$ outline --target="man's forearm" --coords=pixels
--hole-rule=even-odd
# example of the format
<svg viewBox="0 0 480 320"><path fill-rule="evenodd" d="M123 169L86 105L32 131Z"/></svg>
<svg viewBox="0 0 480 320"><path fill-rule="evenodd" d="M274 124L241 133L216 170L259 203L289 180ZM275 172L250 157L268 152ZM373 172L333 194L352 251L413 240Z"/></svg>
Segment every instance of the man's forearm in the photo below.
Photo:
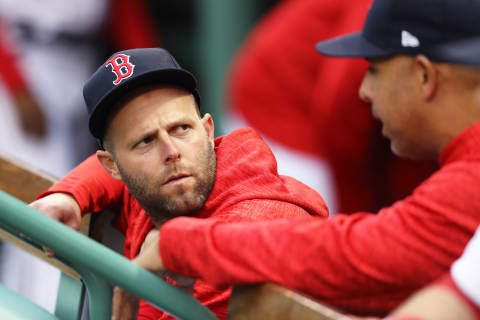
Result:
<svg viewBox="0 0 480 320"><path fill-rule="evenodd" d="M110 205L119 202L122 198L125 187L123 183L112 178L103 168L97 159L95 155L92 155L76 167L45 192L41 193L37 198L41 198L56 192L67 193L73 196L78 203L82 212L97 212L106 208Z"/></svg>
<svg viewBox="0 0 480 320"><path fill-rule="evenodd" d="M415 234L404 229L413 228L405 216L387 215L380 218L372 214L357 214L353 216L339 216L329 219L300 219L257 222L225 223L213 220L203 220L191 218L177 218L168 222L160 229L162 236L160 251L165 267L173 272L194 278L199 278L220 287L242 283L274 282L314 296L331 304L352 312L363 310L377 314L385 314L390 311L416 289L424 285L425 281L432 281L448 270L451 261L446 261L442 269L432 257L437 257L437 252L424 250Z"/></svg>
<svg viewBox="0 0 480 320"><path fill-rule="evenodd" d="M143 246L142 246L140 254L133 260L133 262L146 269L154 273L161 274L161 272L165 270L161 257L159 253L160 233L156 230L152 230L147 236Z"/></svg>

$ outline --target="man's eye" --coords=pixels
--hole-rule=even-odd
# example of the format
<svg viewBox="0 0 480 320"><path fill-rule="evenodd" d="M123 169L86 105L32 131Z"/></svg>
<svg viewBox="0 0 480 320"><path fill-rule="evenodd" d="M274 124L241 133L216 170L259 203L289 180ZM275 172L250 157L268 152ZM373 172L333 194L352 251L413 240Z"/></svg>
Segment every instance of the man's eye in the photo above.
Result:
<svg viewBox="0 0 480 320"><path fill-rule="evenodd" d="M375 74L377 70L375 67L375 66L370 65L367 71L367 72L371 74Z"/></svg>
<svg viewBox="0 0 480 320"><path fill-rule="evenodd" d="M174 132L179 133L183 133L190 129L190 126L188 125L179 125L174 128Z"/></svg>
<svg viewBox="0 0 480 320"><path fill-rule="evenodd" d="M145 138L138 142L136 146L139 147L147 145L152 142L154 138L152 137L154 136L148 136L150 137L145 137Z"/></svg>

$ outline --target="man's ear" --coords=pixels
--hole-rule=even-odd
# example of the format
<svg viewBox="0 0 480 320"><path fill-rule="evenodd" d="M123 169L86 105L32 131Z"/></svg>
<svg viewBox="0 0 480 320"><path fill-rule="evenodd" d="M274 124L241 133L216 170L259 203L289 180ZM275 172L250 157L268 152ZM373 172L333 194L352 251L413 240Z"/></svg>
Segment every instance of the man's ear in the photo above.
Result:
<svg viewBox="0 0 480 320"><path fill-rule="evenodd" d="M418 67L418 80L421 86L421 89L426 100L428 101L432 99L435 95L436 91L438 87L438 72L434 63L425 56L420 54L415 57L416 66Z"/></svg>
<svg viewBox="0 0 480 320"><path fill-rule="evenodd" d="M114 160L113 156L110 152L101 150L97 150L96 154L99 161L102 165L105 170L115 179L118 180L122 180L121 176L120 176L118 168Z"/></svg>
<svg viewBox="0 0 480 320"><path fill-rule="evenodd" d="M202 118L201 121L206 131L210 141L212 145L213 148L214 146L214 124L212 116L210 114L206 113Z"/></svg>

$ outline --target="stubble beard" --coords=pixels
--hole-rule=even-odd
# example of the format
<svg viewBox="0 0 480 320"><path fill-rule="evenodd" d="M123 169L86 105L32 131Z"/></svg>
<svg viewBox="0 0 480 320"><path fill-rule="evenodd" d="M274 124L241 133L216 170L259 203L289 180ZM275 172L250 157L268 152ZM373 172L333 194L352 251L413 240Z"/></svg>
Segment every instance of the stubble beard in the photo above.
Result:
<svg viewBox="0 0 480 320"><path fill-rule="evenodd" d="M128 173L117 163L120 174L129 191L146 211L154 223L155 222L162 223L167 220L179 216L190 216L202 209L212 190L215 182L216 172L216 156L212 146L207 140L207 147L197 156L198 162L203 164L194 177L196 180L196 184L192 190L185 192L184 186L178 185L172 195L167 195L156 191L160 190L163 184L163 180L156 182L151 186L147 186L147 182L149 177L145 174L141 175L132 175ZM162 176L167 177L179 169L173 166L168 168ZM183 167L181 169L193 169Z"/></svg>

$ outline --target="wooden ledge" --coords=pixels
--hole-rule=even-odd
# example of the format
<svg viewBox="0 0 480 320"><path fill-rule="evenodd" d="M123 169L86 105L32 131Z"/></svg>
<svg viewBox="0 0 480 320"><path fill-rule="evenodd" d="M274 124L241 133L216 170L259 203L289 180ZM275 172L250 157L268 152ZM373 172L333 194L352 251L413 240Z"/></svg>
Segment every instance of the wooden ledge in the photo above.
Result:
<svg viewBox="0 0 480 320"><path fill-rule="evenodd" d="M266 284L243 286L236 286L233 290L229 305L228 316L228 320L248 320L252 319L273 320L288 320L292 319L313 320L346 320L351 318L332 309L323 304L308 297L275 284Z"/></svg>

